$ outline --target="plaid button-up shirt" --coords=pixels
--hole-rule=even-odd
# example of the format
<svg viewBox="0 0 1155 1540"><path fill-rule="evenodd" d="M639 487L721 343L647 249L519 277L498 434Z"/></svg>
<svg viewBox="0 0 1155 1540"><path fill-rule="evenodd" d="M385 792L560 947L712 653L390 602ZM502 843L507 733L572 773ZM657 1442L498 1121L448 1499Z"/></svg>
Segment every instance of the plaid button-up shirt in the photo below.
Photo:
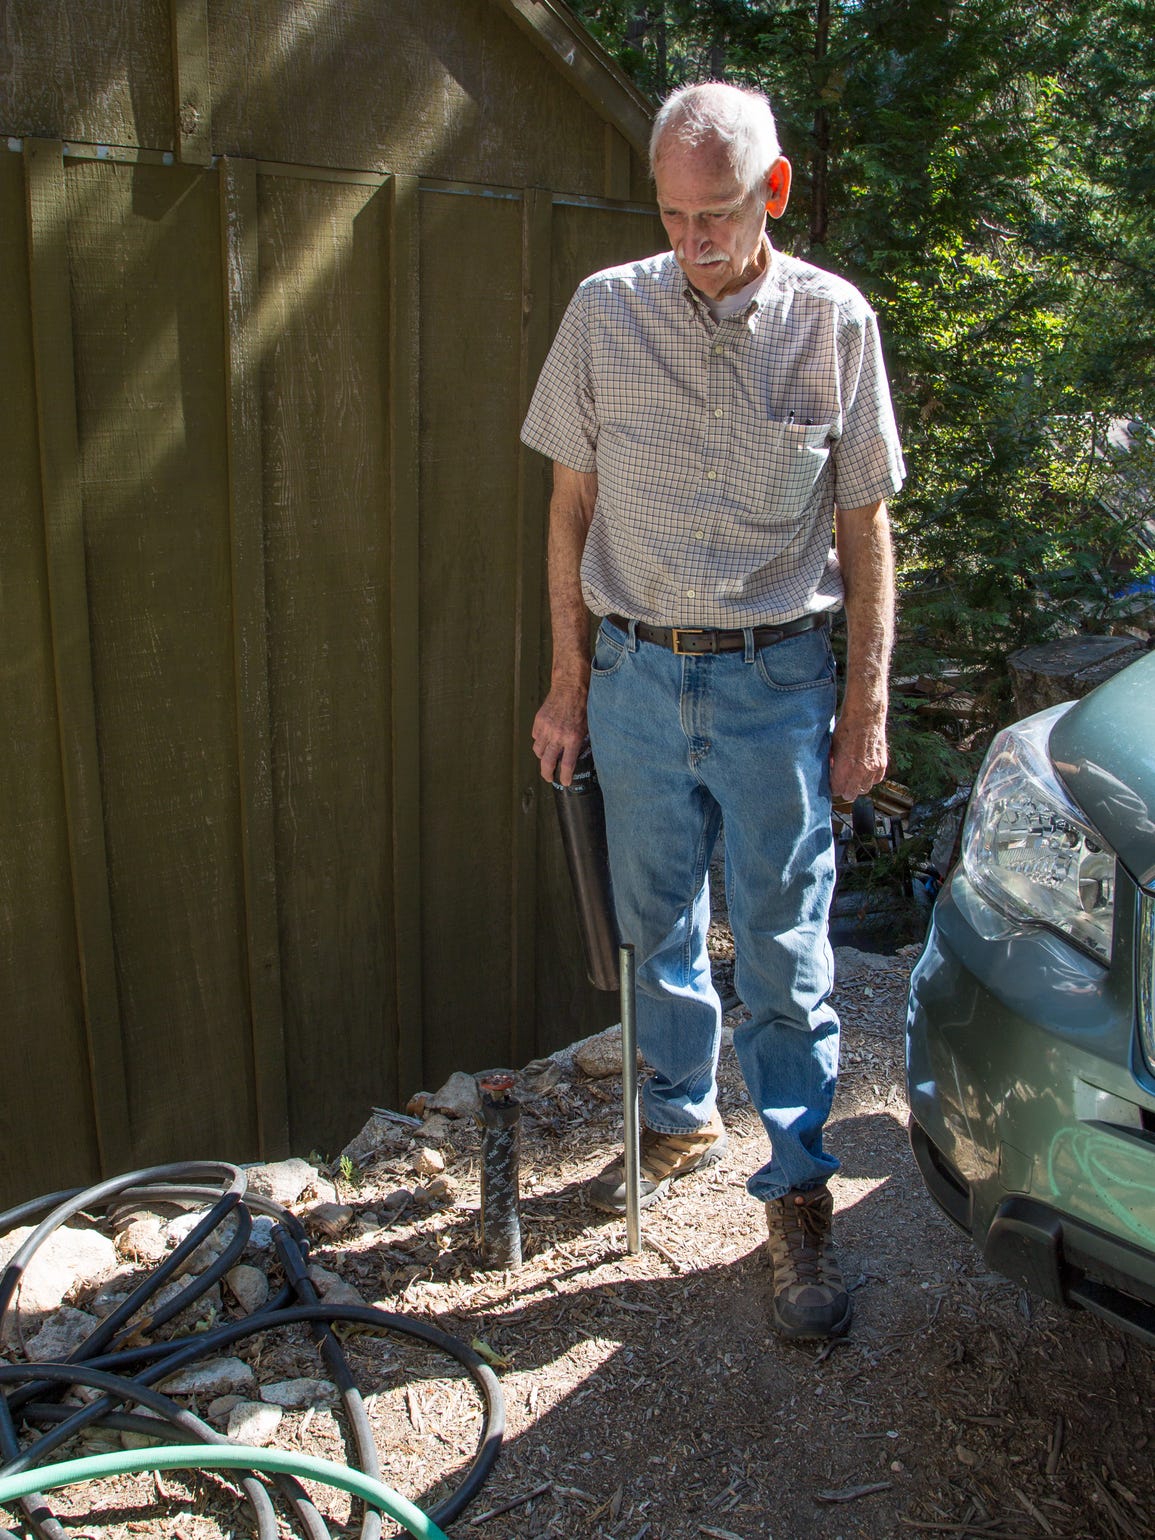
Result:
<svg viewBox="0 0 1155 1540"><path fill-rule="evenodd" d="M857 289L835 276L775 250L762 285L742 313L716 323L669 253L594 274L580 285L567 310L537 385L521 436L526 445L577 471L598 473L597 502L581 565L584 599L593 612L682 627L735 628L774 623L840 604L843 589L831 538L835 503L853 509L884 499L900 489L904 470L874 314Z"/></svg>

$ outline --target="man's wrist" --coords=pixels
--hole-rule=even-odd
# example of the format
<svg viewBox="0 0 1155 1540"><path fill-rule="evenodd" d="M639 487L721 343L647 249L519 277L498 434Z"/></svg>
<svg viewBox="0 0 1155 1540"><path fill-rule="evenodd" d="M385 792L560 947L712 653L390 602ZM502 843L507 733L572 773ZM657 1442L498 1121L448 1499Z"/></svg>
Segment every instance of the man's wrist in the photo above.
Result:
<svg viewBox="0 0 1155 1540"><path fill-rule="evenodd" d="M555 666L551 672L551 689L573 689L587 692L591 673L591 665L587 659Z"/></svg>
<svg viewBox="0 0 1155 1540"><path fill-rule="evenodd" d="M872 692L868 694L861 694L848 689L844 694L841 716L863 720L885 720L888 713L889 701L887 692Z"/></svg>

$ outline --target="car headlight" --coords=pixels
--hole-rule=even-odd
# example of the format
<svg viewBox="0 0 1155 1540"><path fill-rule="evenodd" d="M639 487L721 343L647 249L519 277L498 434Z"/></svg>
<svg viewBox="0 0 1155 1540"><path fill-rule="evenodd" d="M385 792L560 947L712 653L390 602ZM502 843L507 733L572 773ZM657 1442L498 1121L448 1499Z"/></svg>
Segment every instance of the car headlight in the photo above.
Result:
<svg viewBox="0 0 1155 1540"><path fill-rule="evenodd" d="M1105 963L1111 956L1115 885L1115 855L1075 805L1053 768L1047 748L1052 726L1069 708L1069 703L1032 716L999 733L989 751L973 793L963 836L963 864L969 880L988 903L1015 921L1054 928Z"/></svg>

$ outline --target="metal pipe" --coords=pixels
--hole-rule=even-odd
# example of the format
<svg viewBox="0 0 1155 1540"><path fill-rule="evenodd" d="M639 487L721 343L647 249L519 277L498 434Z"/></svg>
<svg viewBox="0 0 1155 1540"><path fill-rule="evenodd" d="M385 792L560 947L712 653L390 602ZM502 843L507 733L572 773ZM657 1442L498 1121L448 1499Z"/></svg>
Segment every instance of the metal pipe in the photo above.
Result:
<svg viewBox="0 0 1155 1540"><path fill-rule="evenodd" d="M634 947L624 942L619 950L620 1009L621 1013L624 1159L627 1240L628 1254L636 1255L642 1252L640 1209L640 1129L638 1099L635 960Z"/></svg>
<svg viewBox="0 0 1155 1540"><path fill-rule="evenodd" d="M608 856L604 803L592 752L587 742L579 755L569 787L553 781L559 824L577 910L577 915L590 982L597 988L610 991L620 988L616 958L617 933Z"/></svg>

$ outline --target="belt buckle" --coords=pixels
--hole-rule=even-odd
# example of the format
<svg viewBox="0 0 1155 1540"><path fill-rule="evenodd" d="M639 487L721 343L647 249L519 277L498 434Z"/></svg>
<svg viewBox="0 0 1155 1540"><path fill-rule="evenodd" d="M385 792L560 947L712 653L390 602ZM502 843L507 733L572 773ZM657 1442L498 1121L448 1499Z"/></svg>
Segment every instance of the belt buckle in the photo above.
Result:
<svg viewBox="0 0 1155 1540"><path fill-rule="evenodd" d="M683 649L680 643L681 635L700 635L704 634L703 628L671 628L671 649L675 655L696 655L692 649Z"/></svg>

